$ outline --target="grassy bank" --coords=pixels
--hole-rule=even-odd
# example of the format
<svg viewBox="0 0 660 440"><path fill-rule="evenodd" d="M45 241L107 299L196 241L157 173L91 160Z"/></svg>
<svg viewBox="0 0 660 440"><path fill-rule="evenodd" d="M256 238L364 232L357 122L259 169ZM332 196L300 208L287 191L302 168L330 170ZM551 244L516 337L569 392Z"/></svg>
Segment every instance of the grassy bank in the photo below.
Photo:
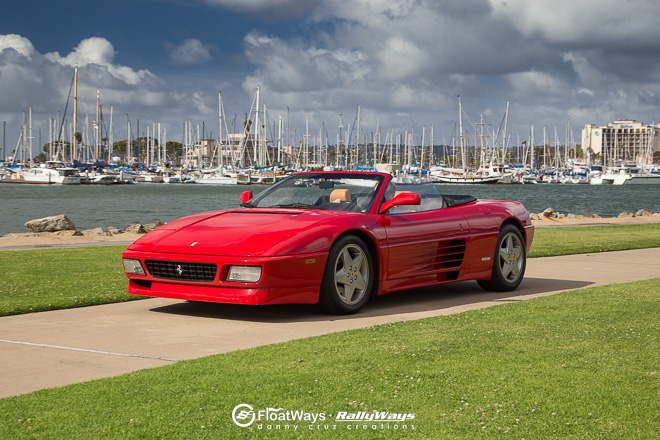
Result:
<svg viewBox="0 0 660 440"><path fill-rule="evenodd" d="M127 281L122 269L121 254L125 246L94 247L0 252L0 267L4 268L0 288L0 316L101 304L139 299L126 293ZM537 228L530 256L535 257L593 252L654 247L660 246L660 224L641 225Z"/></svg>
<svg viewBox="0 0 660 440"><path fill-rule="evenodd" d="M121 254L126 246L92 247L30 250L24 251L8 251L0 252L0 265L3 269L2 280L0 284L0 316L77 307L125 301L137 298L127 294L127 281L122 269Z"/></svg>
<svg viewBox="0 0 660 440"><path fill-rule="evenodd" d="M652 224L628 225L589 226L583 227L558 227L536 228L533 244L529 257L539 257L622 250L656 247L660 247L660 223L650 223Z"/></svg>
<svg viewBox="0 0 660 440"><path fill-rule="evenodd" d="M0 438L310 438L474 438L597 438L642 439L655 438L660 410L660 366L657 355L660 350L660 279L580 290L448 316L377 326L182 362L169 366L0 400ZM258 421L243 429L232 423L232 411L238 404L249 404L256 410L270 408L323 414L327 420L314 424L308 422ZM386 423L350 423L334 421L339 412L375 411L414 413L414 420Z"/></svg>

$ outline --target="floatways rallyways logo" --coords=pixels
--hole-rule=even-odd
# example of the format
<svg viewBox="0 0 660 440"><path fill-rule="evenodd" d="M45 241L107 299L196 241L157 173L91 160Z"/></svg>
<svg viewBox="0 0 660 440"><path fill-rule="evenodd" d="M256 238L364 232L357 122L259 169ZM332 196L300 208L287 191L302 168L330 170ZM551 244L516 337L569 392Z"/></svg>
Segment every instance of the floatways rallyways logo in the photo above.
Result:
<svg viewBox="0 0 660 440"><path fill-rule="evenodd" d="M323 412L312 413L299 410L288 410L284 408L268 408L255 410L250 404L239 404L232 411L232 421L241 428L251 427L258 430L288 430L295 431L303 429L314 430L414 430L415 413L396 413L388 411L374 411L370 412L362 411L354 412L340 411L335 414L327 414Z"/></svg>

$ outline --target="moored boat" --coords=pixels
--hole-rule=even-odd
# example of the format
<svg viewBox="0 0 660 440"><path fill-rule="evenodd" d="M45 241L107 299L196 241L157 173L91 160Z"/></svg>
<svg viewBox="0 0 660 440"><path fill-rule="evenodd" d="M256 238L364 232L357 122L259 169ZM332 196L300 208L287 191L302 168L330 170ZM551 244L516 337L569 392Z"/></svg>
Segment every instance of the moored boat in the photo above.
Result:
<svg viewBox="0 0 660 440"><path fill-rule="evenodd" d="M38 184L81 184L81 179L77 168L63 167L55 167L56 164L41 164L39 167L31 168L25 170L15 171L14 178L1 180L4 183L15 183Z"/></svg>

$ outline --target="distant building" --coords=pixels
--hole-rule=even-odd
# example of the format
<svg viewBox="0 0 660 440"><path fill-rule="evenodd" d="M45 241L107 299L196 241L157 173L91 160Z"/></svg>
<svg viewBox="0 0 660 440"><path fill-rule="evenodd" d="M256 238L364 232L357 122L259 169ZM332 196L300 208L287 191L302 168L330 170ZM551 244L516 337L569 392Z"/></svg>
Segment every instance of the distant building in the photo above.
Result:
<svg viewBox="0 0 660 440"><path fill-rule="evenodd" d="M280 164L291 164L294 155L292 146L276 146L268 139L256 143L254 134L237 133L227 135L220 147L215 139L202 139L193 145L184 146L184 154L180 162L190 167L214 167L221 163L225 165L229 164L249 167L255 164L264 167Z"/></svg>
<svg viewBox="0 0 660 440"><path fill-rule="evenodd" d="M644 125L633 120L617 120L605 126L597 126L593 124L587 124L582 131L582 148L585 155L592 162L597 161L604 165L613 166L615 165L653 163L653 152L660 152L660 125Z"/></svg>

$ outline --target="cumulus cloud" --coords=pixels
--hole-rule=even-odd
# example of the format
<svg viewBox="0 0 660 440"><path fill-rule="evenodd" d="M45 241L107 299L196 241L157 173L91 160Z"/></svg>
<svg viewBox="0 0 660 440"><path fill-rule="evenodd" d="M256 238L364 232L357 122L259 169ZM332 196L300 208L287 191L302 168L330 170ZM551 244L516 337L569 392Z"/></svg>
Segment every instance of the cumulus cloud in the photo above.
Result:
<svg viewBox="0 0 660 440"><path fill-rule="evenodd" d="M206 3L213 6L218 6L243 12L263 12L274 13L282 17L300 17L311 8L323 0L205 0Z"/></svg>
<svg viewBox="0 0 660 440"><path fill-rule="evenodd" d="M503 17L526 37L539 37L551 43L568 45L574 47L600 47L604 45L622 48L641 45L645 46L650 45L657 47L660 45L660 29L657 25L657 0L637 0L623 5L617 0L597 0L584 1L562 0L536 0L532 2L524 0L490 0L495 16Z"/></svg>
<svg viewBox="0 0 660 440"><path fill-rule="evenodd" d="M131 113L133 120L140 118L168 123L177 128L186 117L200 117L199 96L190 90L174 94L162 80L148 70L137 70L114 62L116 53L111 43L103 38L86 38L68 54L61 55L57 52L40 54L28 39L17 35L0 35L0 117L7 122L8 136L12 127L22 123L22 113L32 106L34 125L42 128L44 140L48 138L47 130L49 118L64 110L68 101L68 115L61 116L71 121L71 86L73 75L73 66L78 63L78 117L83 118L84 113L95 114L96 93L99 89L107 125L110 105L114 107L115 115ZM207 107L201 107L201 111L212 111Z"/></svg>
<svg viewBox="0 0 660 440"><path fill-rule="evenodd" d="M211 51L211 47L205 45L200 41L196 39L187 39L177 45L168 44L167 47L169 54L170 60L176 64L183 65L189 65L202 64L206 63L212 59Z"/></svg>
<svg viewBox="0 0 660 440"><path fill-rule="evenodd" d="M577 123L584 123L585 108L593 109L594 118L599 118L598 106L617 108L623 113L638 114L634 106L654 102L659 95L660 61L648 56L660 49L660 27L654 26L655 1L642 0L623 8L613 0L574 2L570 0L467 0L459 2L442 0L322 0L307 16L306 29L317 27L323 31L305 33L306 37L285 38L253 31L245 37L246 56L255 69L243 82L246 93L258 84L279 102L326 106L349 106L363 103L363 109L379 109L394 117L398 113L423 122L432 113L445 122L455 114L455 93L464 96L464 104L476 106L475 111L499 116L507 100L514 100L512 111L519 110L521 115L563 119L568 115L575 116Z"/></svg>
<svg viewBox="0 0 660 440"><path fill-rule="evenodd" d="M7 50L12 49L22 56L29 58L36 52L35 48L29 40L19 35L13 34L6 35L0 35L0 52Z"/></svg>
<svg viewBox="0 0 660 440"><path fill-rule="evenodd" d="M109 65L114 60L115 54L114 48L110 42L103 38L93 37L84 40L71 52L67 55L63 57L57 52L46 54L45 57L50 60L62 64L72 66L77 63L80 67L89 64Z"/></svg>
<svg viewBox="0 0 660 440"><path fill-rule="evenodd" d="M92 66L101 66L114 78L129 84L136 85L142 80L153 75L147 70L140 70L136 71L129 67L114 64L114 60L116 53L112 44L107 39L96 37L83 39L75 49L65 56L61 56L58 51L45 54L44 58L54 63L72 67L77 64L79 67Z"/></svg>
<svg viewBox="0 0 660 440"><path fill-rule="evenodd" d="M485 94L477 76L530 70L546 53L535 45L526 46L515 39L520 34L502 26L502 21L489 18L490 9L486 0L469 0L461 3L420 0L374 0L364 1L342 0L325 0L310 15L309 27L321 24L325 30L311 39L286 39L253 31L245 37L246 56L256 69L244 82L244 91L252 90L258 84L279 102L283 99L295 108L294 102L308 107L318 102L320 106L353 107L362 102L365 116L370 110L378 112L374 119L380 117L384 124L406 125L406 120L395 120L404 114L409 118L430 123L428 115L444 111L456 114L454 94ZM501 40L510 39L510 48L500 45Z"/></svg>
<svg viewBox="0 0 660 440"><path fill-rule="evenodd" d="M547 100L550 99L560 99L564 97L566 93L570 88L568 84L553 76L544 72L521 72L507 75L507 78L510 83L513 97L525 99L530 96L535 96L539 99Z"/></svg>
<svg viewBox="0 0 660 440"><path fill-rule="evenodd" d="M226 101L242 86L243 94L234 101L249 100L257 86L261 87L262 99L273 113L290 107L293 127L302 124L306 115L331 122L342 112L347 119L361 103L364 125L402 128L406 123L451 127L457 115L455 95L461 94L465 110L501 118L506 101L512 100L511 117L520 124L519 131L528 131L530 123L559 123L569 116L576 125L600 121L604 117L627 117L654 120L660 95L660 59L652 55L660 51L660 28L653 23L656 0L640 0L624 7L612 0L534 0L205 0L206 5L244 13L251 19L243 37L243 53L235 55L248 66L244 71L232 70L227 81ZM62 102L70 80L70 67L76 62L85 67L84 77L90 91L99 84L109 85L102 95L138 109L161 107L159 113L170 112L173 121L175 108L180 119L204 112L216 113L218 73L205 84L169 74L166 82L147 71L117 64L117 50L104 38L88 38L68 53L39 54L28 40L18 35L0 36L0 96L12 96L16 102L37 102L39 95L52 96L52 83L61 84L57 102ZM218 48L196 39L189 39L166 46L172 61L180 65L196 65L196 75L216 61ZM274 17L289 19L287 26L271 26ZM248 110L227 105L228 113Z"/></svg>

